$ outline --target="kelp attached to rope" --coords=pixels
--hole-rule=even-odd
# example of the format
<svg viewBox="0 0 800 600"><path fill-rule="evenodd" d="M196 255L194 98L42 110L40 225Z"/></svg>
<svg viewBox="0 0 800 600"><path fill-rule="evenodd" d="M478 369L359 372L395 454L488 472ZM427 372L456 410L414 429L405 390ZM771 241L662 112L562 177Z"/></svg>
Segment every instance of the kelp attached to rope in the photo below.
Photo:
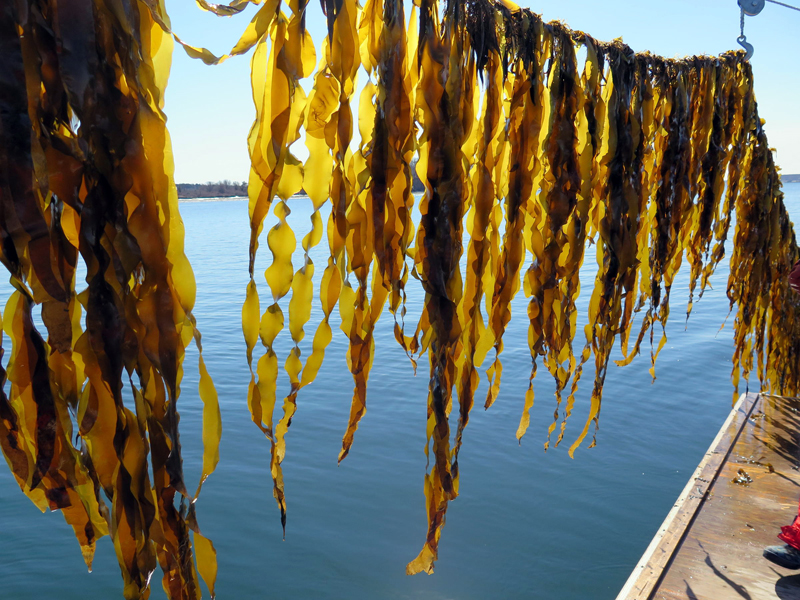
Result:
<svg viewBox="0 0 800 600"><path fill-rule="evenodd" d="M146 597L148 578L159 561L170 598L199 598L197 571L213 591L216 567L213 545L199 533L194 506L183 482L176 412L185 348L198 335L192 315L194 280L184 252L163 103L173 38L193 57L213 65L252 49L252 86L256 115L249 137L250 279L241 316L250 370L248 404L253 420L270 441L274 493L285 526L286 498L281 464L301 389L315 381L333 334L329 319L338 304L355 389L338 459L346 458L367 408L367 384L374 355L376 323L388 302L396 339L415 366L426 353L429 364L426 455L434 460L424 480L428 523L424 547L406 571L432 573L448 503L459 495L459 457L486 357L487 409L499 398L504 335L520 288L526 298L531 369L516 438L528 430L539 364L554 378L556 403L545 446L562 443L586 364L595 361L589 414L569 454L598 426L604 381L618 339L622 366L631 363L649 339L651 371L666 340L671 290L685 255L690 271L689 314L733 240L728 294L735 317L733 381L748 380L754 368L764 389L787 396L799 393L800 318L787 277L799 253L755 100L751 67L740 53L672 60L633 51L619 41L604 43L503 0L416 0L407 20L403 0L321 0L328 35L317 49L306 27L306 0L238 0L227 6L198 0L199 8L227 17L258 4L242 37L226 56L188 45L173 34L162 2L155 0L19 0L0 9L0 192L0 256L16 289L5 310L3 329L13 342L7 375L11 394L0 393L0 446L21 487L40 508L60 508L76 532L89 565L97 537L112 534L125 581L126 598ZM220 426L216 395L200 358L200 395L205 404L203 481L216 466ZM314 205L300 263L293 262L298 239L288 222L293 196L303 189ZM576 344L581 267L592 250L598 264L582 338ZM278 221L265 235L272 259L263 276L273 300L262 308L254 264L270 210ZM408 275L420 281L426 296L413 335L405 330ZM310 251L325 238L330 251L317 291ZM302 352L315 292L323 310L306 358ZM277 424L279 357L290 382ZM34 326L32 307L40 304L49 339L43 340ZM424 185L415 225L412 168ZM86 266L88 289L76 292L79 255ZM276 339L291 336L289 355L278 357ZM122 401L124 369L136 410ZM454 395L459 407L455 435L449 427ZM353 113L359 71L368 76ZM306 144L305 163L294 146Z"/></svg>
<svg viewBox="0 0 800 600"><path fill-rule="evenodd" d="M61 0L21 0L0 6L0 185L0 259L9 272L14 290L3 313L3 331L12 341L7 375L11 391L0 390L0 447L22 491L41 509L60 509L78 538L87 567L91 567L97 539L110 533L123 576L125 599L148 598L150 578L158 563L163 571L163 586L170 599L200 599L199 573L214 596L216 557L212 542L201 535L194 509L201 485L217 466L221 425L216 393L200 353L199 390L203 403L203 468L200 485L192 496L186 488L180 451L177 408L186 347L194 340L200 351L200 337L191 311L195 300L195 279L183 249L184 227L178 212L171 146L162 111L173 42L153 16L167 23L163 5L124 0L69 1ZM34 323L34 306L39 306L48 337L44 340ZM76 274L82 261L87 287L79 285Z"/></svg>
<svg viewBox="0 0 800 600"><path fill-rule="evenodd" d="M546 445L562 442L586 362L595 361L589 417L570 449L570 455L598 425L605 377L618 338L624 366L632 361L649 337L653 378L656 359L665 344L672 285L685 255L691 272L688 314L724 255L733 213L737 216L728 296L737 311L733 378L736 385L756 367L764 388L783 394L796 392L799 343L794 319L798 306L785 278L799 254L754 100L751 68L741 53L673 60L635 52L620 42L604 43L504 1L417 0L407 25L400 0L368 0L361 9L351 0L321 3L328 21L328 34L309 98L289 102L284 94L256 95L257 129L271 153L254 153L251 183L251 271L266 210L276 191L264 196L263 187L295 189L299 163L288 147L303 136L290 123L302 124L309 154L302 183L318 211L330 199L328 234L330 258L319 292L325 314L304 369L297 337L285 367L292 384L279 427L271 431L278 370L272 346L284 320L277 300L291 288L290 319L298 332L307 319L311 300L307 244L301 286L292 284L291 259L295 239L285 220L287 196L278 192L277 225L267 234L273 261L265 274L268 284L280 268L285 286L262 316L253 277L243 312L249 361L260 333L266 350L251 381L249 400L254 419L272 441L275 490L285 525L286 507L280 463L285 454L285 431L297 408L297 390L314 379L331 335L328 318L338 299L355 389L339 461L351 450L356 429L367 408L367 381L374 351L373 330L388 297L395 320L395 337L414 363L427 352L430 368L426 453L434 459L425 481L428 522L427 542L407 572L432 572L448 502L458 496L458 456L479 380L479 369L489 354L487 408L497 399L501 382L503 335L511 319L511 303L522 285L527 298L532 371L517 435L525 435L534 398L533 382L540 361L555 380L556 406ZM575 352L580 275L587 250L595 246L598 264L581 351ZM305 5L288 3L289 16L275 8L268 30L273 55L292 39L287 23L304 18ZM409 268L426 293L415 335L405 333L405 288ZM285 58L252 70L254 90L268 89L293 55L284 52ZM351 107L358 56L368 77L359 101L357 149L351 150L353 122ZM416 172L425 187L414 234L410 170L416 157ZM454 392L461 408L452 446L449 421ZM307 239L320 239L317 212ZM292 69L293 76L308 76L308 69Z"/></svg>

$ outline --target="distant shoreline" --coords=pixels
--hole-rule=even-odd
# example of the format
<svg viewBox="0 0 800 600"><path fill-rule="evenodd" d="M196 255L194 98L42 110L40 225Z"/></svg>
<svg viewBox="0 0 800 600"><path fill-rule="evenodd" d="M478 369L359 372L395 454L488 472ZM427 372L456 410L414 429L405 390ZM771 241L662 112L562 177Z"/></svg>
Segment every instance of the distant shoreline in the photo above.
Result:
<svg viewBox="0 0 800 600"><path fill-rule="evenodd" d="M181 196L179 187L179 202L184 203L214 202L237 201L245 201L249 199L246 195L228 195L201 197L185 197ZM782 183L800 183L800 174L785 174L781 176ZM291 197L294 198L308 198L307 194L298 194ZM183 187L185 184L181 184Z"/></svg>
<svg viewBox="0 0 800 600"><path fill-rule="evenodd" d="M191 203L214 202L237 201L241 201L248 200L247 196L226 196L222 197L212 197L202 198L198 197L184 198L179 197L179 203Z"/></svg>
<svg viewBox="0 0 800 600"><path fill-rule="evenodd" d="M203 198L199 197L183 198L179 197L179 203L191 203L214 202L241 201L248 201L248 196L221 196L219 197L207 197ZM291 197L291 199L306 199L309 197L304 194L298 194Z"/></svg>
<svg viewBox="0 0 800 600"><path fill-rule="evenodd" d="M225 180L217 182L195 183L177 183L178 199L183 202L190 201L211 201L240 200L247 197L247 182L238 182ZM420 193L425 191L425 187L416 175L415 162L412 162L412 193ZM302 189L294 197L308 197Z"/></svg>

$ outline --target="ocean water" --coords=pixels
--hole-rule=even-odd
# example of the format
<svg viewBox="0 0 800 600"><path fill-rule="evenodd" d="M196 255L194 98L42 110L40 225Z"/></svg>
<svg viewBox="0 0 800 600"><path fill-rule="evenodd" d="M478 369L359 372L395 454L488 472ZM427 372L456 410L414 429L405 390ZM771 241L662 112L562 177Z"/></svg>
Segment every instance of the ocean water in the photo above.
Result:
<svg viewBox="0 0 800 600"><path fill-rule="evenodd" d="M688 294L685 268L673 289L668 341L656 366L657 381L651 382L647 352L627 368L609 367L596 448L582 447L571 460L566 450L581 430L587 414L591 375L587 374L562 446L542 451L555 406L549 374L540 367L530 430L518 446L515 436L530 367L524 294L512 304L513 319L505 337L503 386L496 404L486 412L478 401L463 440L460 498L450 504L434 575L405 576L405 565L419 550L427 533L423 490L427 376L424 360L416 377L406 356L393 340L391 315L385 314L376 327L376 354L369 385L368 408L349 456L337 468L337 457L349 412L353 383L345 362L346 338L338 329L338 312L333 315L334 338L315 383L301 391L289 435L284 470L289 515L284 542L269 473L269 443L250 420L246 404L248 373L239 318L247 279L248 226L246 201L182 202L181 211L187 228L186 251L197 273L198 293L195 312L203 337L205 360L219 392L224 427L219 468L205 485L197 505L200 527L216 544L219 562L218 598L443 599L526 598L573 600L614 599L731 409L730 365L732 320L719 331L728 314L726 263L722 265L685 327L683 313ZM111 542L106 537L98 544L93 573L87 573L71 531L59 513L41 514L18 489L6 465L0 465L0 598L84 600L121 598L121 581ZM197 394L196 353L189 352L179 409L187 485L199 477L201 406ZM299 238L307 228L311 208L308 199L291 199L291 223ZM592 255L583 270L584 291L579 308L583 321L596 265ZM423 297L417 281L409 283L409 324L418 315ZM785 185L789 213L800 217L800 184ZM326 262L325 242L312 254L319 278ZM320 316L317 300L306 332L308 345ZM153 598L164 598L158 570L153 576ZM288 332L278 350L281 363L291 346ZM263 244L257 271L263 272L270 252ZM267 285L261 284L262 305L269 299ZM0 290L3 304L9 292L6 284ZM485 395L485 382L476 397Z"/></svg>

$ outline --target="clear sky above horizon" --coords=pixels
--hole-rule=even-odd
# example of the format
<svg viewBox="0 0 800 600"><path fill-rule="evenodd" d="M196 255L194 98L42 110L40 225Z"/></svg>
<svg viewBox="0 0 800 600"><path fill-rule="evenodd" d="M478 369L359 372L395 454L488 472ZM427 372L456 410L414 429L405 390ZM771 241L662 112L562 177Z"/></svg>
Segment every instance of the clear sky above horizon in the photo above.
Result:
<svg viewBox="0 0 800 600"><path fill-rule="evenodd" d="M254 117L249 75L250 65L249 56L232 58L221 65L210 67L190 58L176 44L170 81L166 96L166 111L174 149L177 183L196 183L222 180L247 181L249 170L246 138ZM739 9L736 0L675 0L671 2L643 2L639 0L560 0L556 2L520 2L548 20L561 20L604 41L620 37L636 51L646 50L668 57L702 54L718 54L739 47L736 42L739 31ZM800 69L794 59L800 34L800 13L769 3L760 15L746 18L745 31L749 42L755 46L755 54L752 60L759 108L778 165L787 173L800 173ZM166 0L174 31L188 43L207 47L217 54L225 53L233 46L253 14L253 7L232 18L222 18L200 10L193 0ZM312 0L308 10L308 27L318 48L327 33L318 1Z"/></svg>

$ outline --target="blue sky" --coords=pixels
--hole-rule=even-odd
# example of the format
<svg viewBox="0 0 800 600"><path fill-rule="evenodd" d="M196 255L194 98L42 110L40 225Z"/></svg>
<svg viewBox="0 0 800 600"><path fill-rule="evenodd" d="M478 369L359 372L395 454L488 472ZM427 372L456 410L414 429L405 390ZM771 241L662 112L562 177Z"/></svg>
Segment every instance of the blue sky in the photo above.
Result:
<svg viewBox="0 0 800 600"><path fill-rule="evenodd" d="M249 56L233 58L218 66L210 67L188 57L176 46L166 101L169 128L172 135L177 182L202 182L228 179L238 181L247 180L249 168L246 137L254 117L249 75ZM636 51L646 50L669 57L697 54L717 54L738 47L739 12L736 0L675 0L671 2L644 2L640 0L560 0L556 2L522 3L549 20L562 20L573 28L586 31L598 39L609 40L620 37ZM776 160L785 173L800 173L800 70L795 59L800 35L800 13L768 3L761 15L746 18L745 33L755 48L753 62L757 98L771 145L777 150ZM189 44L206 46L217 54L227 53L249 21L253 9L231 18L222 18L199 10L193 0L166 0L174 31ZM319 2L311 0L307 23L317 45L324 40L325 28Z"/></svg>

